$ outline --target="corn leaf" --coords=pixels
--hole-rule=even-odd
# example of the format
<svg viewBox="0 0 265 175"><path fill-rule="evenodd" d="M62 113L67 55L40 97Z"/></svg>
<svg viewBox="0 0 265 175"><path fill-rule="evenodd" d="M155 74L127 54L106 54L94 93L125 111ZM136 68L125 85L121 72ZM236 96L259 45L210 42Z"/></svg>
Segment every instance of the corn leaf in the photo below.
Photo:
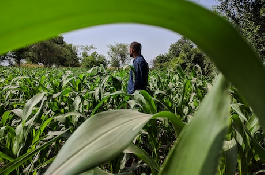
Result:
<svg viewBox="0 0 265 175"><path fill-rule="evenodd" d="M58 154L56 158L52 164L47 171L46 174L52 175L53 174L68 174L68 175L81 173L86 171L108 160L115 157L127 147L132 141L139 132L146 122L148 122L152 115L144 114L138 112L134 110L116 110L112 111L102 112L95 115L84 122L73 134L67 141Z"/></svg>
<svg viewBox="0 0 265 175"><path fill-rule="evenodd" d="M48 146L50 145L63 135L62 133L61 135L57 136L51 140L46 143L42 145L38 148L34 150L31 152L25 154L17 158L8 164L4 167L0 169L0 174L6 175L10 173L25 162L27 161L33 156L40 151L44 149Z"/></svg>
<svg viewBox="0 0 265 175"><path fill-rule="evenodd" d="M153 99L145 90L141 90L140 93L144 98L146 102L146 106L147 105L149 109L151 114L155 114L157 113L157 109Z"/></svg>
<svg viewBox="0 0 265 175"><path fill-rule="evenodd" d="M41 101L46 93L47 92L43 92L43 93L38 94L34 96L29 100L27 102L24 107L23 111L22 120L25 121L26 121L30 114L32 113L33 107Z"/></svg>
<svg viewBox="0 0 265 175"><path fill-rule="evenodd" d="M143 150L138 148L137 146L132 143L122 152L127 153L132 153L136 155L137 157L141 158L144 162L148 164L152 171L152 175L156 175L160 168L158 164L148 155L148 153Z"/></svg>
<svg viewBox="0 0 265 175"><path fill-rule="evenodd" d="M101 169L97 167L97 168L92 169L86 172L79 174L80 175L114 175L110 173L109 173L105 171L104 171Z"/></svg>
<svg viewBox="0 0 265 175"><path fill-rule="evenodd" d="M161 111L163 112L159 112L159 113L154 115L152 118L152 119L161 118L159 117L164 118L168 118L171 122L173 125L175 131L177 135L181 132L185 125L186 124L182 122L176 115L171 112L167 111Z"/></svg>
<svg viewBox="0 0 265 175"><path fill-rule="evenodd" d="M226 175L235 175L236 171L237 163L237 155L238 153L237 144L234 138L230 141L225 141L224 144L223 148L225 156L225 169Z"/></svg>
<svg viewBox="0 0 265 175"><path fill-rule="evenodd" d="M227 130L229 121L228 112L229 109L228 104L228 89L227 91L228 84L224 77L219 76L217 81L215 85L208 95L203 101L200 108L195 114L194 118L182 131L176 142L175 147L171 150L162 170L160 173L161 175L166 174L197 175L212 175L216 174L220 152Z"/></svg>

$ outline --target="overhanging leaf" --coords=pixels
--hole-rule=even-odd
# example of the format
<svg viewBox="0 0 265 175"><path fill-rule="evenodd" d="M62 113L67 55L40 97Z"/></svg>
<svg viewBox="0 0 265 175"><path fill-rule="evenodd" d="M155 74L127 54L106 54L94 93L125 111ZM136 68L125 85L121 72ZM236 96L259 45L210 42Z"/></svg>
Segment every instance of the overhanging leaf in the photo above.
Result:
<svg viewBox="0 0 265 175"><path fill-rule="evenodd" d="M212 175L216 174L218 163L223 141L228 127L229 120L228 113L229 115L228 98L228 83L224 78L219 76L217 81L213 88L203 101L200 108L195 114L193 119L182 131L176 142L175 147L171 151L164 165L163 169L159 174L164 174L199 175Z"/></svg>
<svg viewBox="0 0 265 175"><path fill-rule="evenodd" d="M102 112L93 116L84 122L74 133L67 141L58 154L55 160L49 168L46 173L50 175L53 174L68 174L68 175L81 173L94 167L116 156L125 149L129 145L145 124L153 115L143 114L138 112L134 110L114 110L112 111Z"/></svg>

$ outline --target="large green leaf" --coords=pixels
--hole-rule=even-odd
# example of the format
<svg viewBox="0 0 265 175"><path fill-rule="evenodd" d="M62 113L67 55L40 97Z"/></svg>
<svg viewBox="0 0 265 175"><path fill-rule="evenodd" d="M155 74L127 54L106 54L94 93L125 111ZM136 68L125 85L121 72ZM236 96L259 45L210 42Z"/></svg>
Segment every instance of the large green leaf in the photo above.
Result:
<svg viewBox="0 0 265 175"><path fill-rule="evenodd" d="M146 122L148 122L152 115L144 114L138 112L134 110L114 110L112 111L102 112L93 116L84 122L74 133L67 141L58 154L55 160L49 168L46 173L50 175L53 174L68 174L68 175L81 173L103 163L108 160L115 157L127 147L132 141L139 132Z"/></svg>
<svg viewBox="0 0 265 175"><path fill-rule="evenodd" d="M224 140L227 130L229 122L229 118L228 116L229 112L227 82L223 77L219 77L216 83L213 88L203 101L200 108L195 114L193 119L182 131L176 142L175 147L171 151L168 157L160 174L165 174L169 175L173 174L190 175L212 175L216 174L220 153L222 148L222 144Z"/></svg>

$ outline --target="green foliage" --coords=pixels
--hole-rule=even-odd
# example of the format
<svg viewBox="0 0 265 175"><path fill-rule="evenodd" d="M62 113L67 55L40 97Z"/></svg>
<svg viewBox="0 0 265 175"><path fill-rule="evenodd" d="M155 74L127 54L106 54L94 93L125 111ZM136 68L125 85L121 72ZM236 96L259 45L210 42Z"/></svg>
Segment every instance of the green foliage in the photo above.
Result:
<svg viewBox="0 0 265 175"><path fill-rule="evenodd" d="M124 66L129 60L130 59L129 54L129 45L125 43L115 43L117 44L109 45L108 44L109 52L108 50L108 55L110 59L111 68L112 67L117 67Z"/></svg>
<svg viewBox="0 0 265 175"><path fill-rule="evenodd" d="M203 75L204 75L208 76L212 74L214 70L214 65L210 62L208 57L188 39L184 37L180 38L176 43L171 44L168 53L163 54L156 57L153 61L153 67L156 68L161 69L170 67L172 68L176 68L176 65L181 65L182 68L190 72L191 71L197 66L199 66L202 70Z"/></svg>
<svg viewBox="0 0 265 175"><path fill-rule="evenodd" d="M52 65L61 66L67 66L76 67L80 65L79 62L77 55L77 51L75 47L71 44L68 44L64 41L62 36L58 36L50 39L33 44L10 52L6 54L2 55L0 61L7 60L9 61L9 63L13 62L20 67L21 61L23 60L28 62L29 63L37 64L41 63L46 67L51 67Z"/></svg>
<svg viewBox="0 0 265 175"><path fill-rule="evenodd" d="M188 121L188 115L192 115L198 107L193 104L198 104L207 91L206 80L201 79L200 74L193 74L198 78L194 83L184 87L184 82L186 81L185 73L179 77L177 72L172 71L166 72L161 72L155 71L150 73L149 93L144 91L136 93L133 96L126 94L126 88L129 76L129 70L112 71L108 72L102 67L94 67L88 71L85 69L59 69L55 68L51 69L35 68L36 69L16 68L7 68L0 69L3 73L2 80L0 86L4 88L1 92L1 105L4 109L0 110L2 116L1 127L5 127L1 142L2 147L0 156L4 159L5 165L23 155L29 151L33 151L53 136L53 132L64 131L64 129L70 128L70 134L87 118L91 116L97 118L97 113L111 109L138 109L143 112L155 114L153 119L144 127L144 131L151 134L139 134L136 143L137 147L144 151L132 149L139 157L139 165L144 166L144 162L140 161L142 159L148 163L153 162L150 166L156 164L161 164L174 141L176 136L175 133L179 134L185 125L184 121ZM35 172L42 172L45 170L46 162L53 160L59 149L68 137L64 136L57 141L55 145L48 147L39 153L29 157L29 162L25 161L18 167L16 167L16 172L22 173L22 171L31 173ZM118 158L115 158L116 163L103 163L104 169L115 173L119 171L121 163ZM178 99L184 88L185 90L181 105L191 106L178 116L175 110L178 106ZM122 169L129 168L133 168L133 164L130 165L131 156L124 160L128 164ZM150 172L149 168L141 169L137 169L126 170L133 171ZM21 128L23 120L27 123L26 126ZM190 98L192 94L194 103L190 103ZM151 127L156 120L159 125ZM164 110L169 110L173 112L159 112ZM84 127L88 130L92 127ZM123 116L128 114L130 112L126 112ZM136 120L138 126L140 121ZM148 153L149 159L147 156L144 152Z"/></svg>
<svg viewBox="0 0 265 175"><path fill-rule="evenodd" d="M264 61L265 57L265 40L264 36L265 32L264 25L265 27L265 17L264 12L265 4L264 0L257 0L253 1L243 0L218 0L219 4L215 7L217 11L228 18L233 24L239 28L242 34L247 40L255 49L259 54L261 59Z"/></svg>
<svg viewBox="0 0 265 175"><path fill-rule="evenodd" d="M213 174L232 171L235 167L228 167L226 163L228 158L221 155L223 140L231 141L235 139L238 146L238 157L237 161L239 174L249 174L256 173L263 161L264 151L262 147L265 135L259 125L265 128L264 109L265 101L264 84L265 70L259 58L237 31L229 22L214 13L188 1L163 1L155 0L143 2L139 0L135 0L134 4L139 4L137 14L128 8L132 2L119 0L109 1L90 1L80 0L74 4L71 0L59 1L44 1L37 4L31 0L23 1L0 1L1 11L6 17L0 19L1 24L11 24L1 26L0 33L1 40L0 47L0 54L61 33L86 26L117 22L135 22L156 25L170 29L189 38L210 57L220 71L238 90L231 88L230 93L233 106L230 113L226 103L227 95L225 95L227 85L224 79L219 80L200 107L200 102L208 91L206 78L194 70L188 76L178 65L176 71L167 70L159 75L155 73L150 77L149 95L137 92L132 95L113 95L118 89L125 92L124 77L128 77L124 71L114 72L110 75L101 67L93 68L87 72L73 75L69 70L63 74L58 72L48 73L44 71L38 74L15 69L2 71L4 76L0 83L2 88L0 113L4 116L6 125L1 128L1 143L5 148L5 154L15 159L17 155L9 154L19 141L19 146L24 145L17 153L28 152L28 148L32 150L39 146L38 142L33 142L40 123L55 116L72 112L85 113L84 117L68 116L65 123L57 121L51 123L45 131L39 135L45 136L49 135L49 131L63 131L67 128L73 133L65 144L70 145L75 144L69 140L78 136L89 138L105 126L111 126L105 122L93 132L87 133L73 132L89 116L90 125L95 125L97 120L108 116L111 111L90 117L92 110L99 104L96 113L111 109L130 108L137 109L143 113L151 113L168 110L188 124L184 126L173 150L171 148L175 139L174 130L168 120L160 121L152 119L146 124L138 137L130 139L140 148L146 150L155 161L165 168L159 173L172 172L178 172L182 174ZM37 173L37 168L53 159L55 155L49 153L57 153L64 141L63 138L59 144L53 144L50 149L46 150L16 169L16 174L27 173ZM97 165L115 174L124 171L128 159L122 154L115 159L102 164L106 157L96 157L101 160L93 164L93 168ZM32 110L27 122L23 123L19 115L29 99L43 92L48 93ZM150 174L149 169L139 160L135 166L135 159L129 163L129 172L133 171ZM110 153L112 146L108 151L108 145L97 147L90 145L95 151L84 156L101 155L101 150ZM122 130L118 126L111 131L118 131L111 137L124 138ZM4 111L16 109L17 115L12 115L8 118ZM82 162L82 168L76 168L77 172L88 172L84 167L86 162ZM141 124L135 127L138 132L143 125ZM82 155L74 157L78 160L82 159ZM199 160L194 162L193 158L198 156ZM57 165L55 163L50 166L56 169ZM36 14L36 6L41 7ZM180 166L180 157L184 164ZM110 133L106 132L99 139ZM227 125L230 117L231 125ZM132 123L138 123L137 118ZM91 158L88 163L94 162ZM41 138L39 142L46 141ZM166 155L168 161L164 162ZM248 102L251 108L246 103L244 99ZM50 75L56 75L58 79ZM140 116L139 121L144 120ZM134 127L130 131L134 133ZM111 98L105 99L112 94ZM126 159L121 161L120 157ZM259 120L258 124L255 115ZM228 126L228 133L225 137ZM49 81L45 81L48 76ZM114 155L118 155L117 150Z"/></svg>
<svg viewBox="0 0 265 175"><path fill-rule="evenodd" d="M105 68L107 65L107 60L106 60L104 55L100 55L96 52L92 52L94 53L91 53L91 55L89 55L83 58L81 63L82 67L91 68L95 66L100 66L101 64L104 65Z"/></svg>
<svg viewBox="0 0 265 175"><path fill-rule="evenodd" d="M76 51L73 45L65 43L62 36L58 36L60 37L55 37L48 40L39 42L35 44L29 46L31 52L27 54L29 55L26 59L32 63L36 64L41 63L46 67L51 67L52 65L63 66L79 66L79 63Z"/></svg>

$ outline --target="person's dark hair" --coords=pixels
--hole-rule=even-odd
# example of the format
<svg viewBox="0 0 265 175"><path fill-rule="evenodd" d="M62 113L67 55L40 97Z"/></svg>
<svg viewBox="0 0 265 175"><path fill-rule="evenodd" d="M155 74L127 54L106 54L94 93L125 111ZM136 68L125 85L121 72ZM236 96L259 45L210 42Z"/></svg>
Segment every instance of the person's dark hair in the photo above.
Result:
<svg viewBox="0 0 265 175"><path fill-rule="evenodd" d="M132 49L140 55L141 55L141 49L142 47L140 43L138 42L132 42L130 46Z"/></svg>

